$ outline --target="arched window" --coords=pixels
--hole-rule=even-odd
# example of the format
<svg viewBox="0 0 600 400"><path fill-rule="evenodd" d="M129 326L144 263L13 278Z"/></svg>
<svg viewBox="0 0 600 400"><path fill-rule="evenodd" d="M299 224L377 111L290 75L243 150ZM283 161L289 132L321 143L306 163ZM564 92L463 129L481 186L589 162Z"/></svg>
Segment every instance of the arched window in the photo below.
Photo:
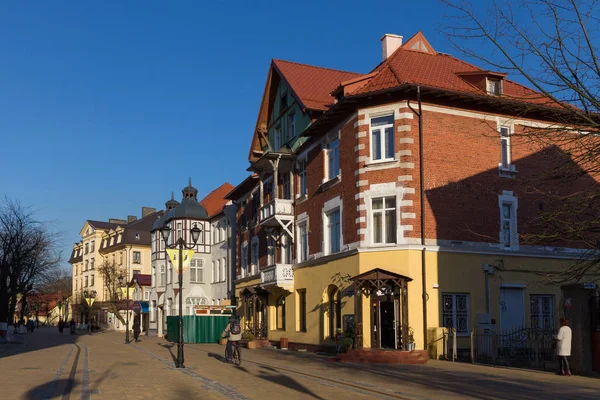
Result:
<svg viewBox="0 0 600 400"><path fill-rule="evenodd" d="M286 329L286 314L285 301L285 297L282 295L277 299L276 304L276 329L285 331Z"/></svg>
<svg viewBox="0 0 600 400"><path fill-rule="evenodd" d="M341 319L341 293L339 289L333 286L329 293L329 335L331 339L335 338L337 330L342 328Z"/></svg>

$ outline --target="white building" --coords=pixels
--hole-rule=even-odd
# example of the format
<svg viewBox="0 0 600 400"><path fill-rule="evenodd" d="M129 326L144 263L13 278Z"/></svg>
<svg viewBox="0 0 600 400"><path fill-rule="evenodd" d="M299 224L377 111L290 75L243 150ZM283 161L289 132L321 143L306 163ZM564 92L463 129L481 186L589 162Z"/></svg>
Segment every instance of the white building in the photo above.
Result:
<svg viewBox="0 0 600 400"><path fill-rule="evenodd" d="M172 264L166 253L161 231L167 225L171 230L169 244L173 243L181 237L189 247L193 243L190 231L195 226L201 230L200 238L194 246L194 255L183 275L183 315L195 315L195 305L208 305L227 304L234 295L232 284L232 259L235 263L235 254L232 254L231 238L235 236L235 222L232 229L231 221L235 221L235 207L225 197L234 187L227 183L212 192L200 202L197 201L197 190L191 185L191 178L189 185L182 190L183 196L181 204L172 198L166 202L166 213L155 222L152 231L151 264L152 287L150 297L150 309L149 334L163 336L166 332L167 316L179 315L179 289L177 266Z"/></svg>

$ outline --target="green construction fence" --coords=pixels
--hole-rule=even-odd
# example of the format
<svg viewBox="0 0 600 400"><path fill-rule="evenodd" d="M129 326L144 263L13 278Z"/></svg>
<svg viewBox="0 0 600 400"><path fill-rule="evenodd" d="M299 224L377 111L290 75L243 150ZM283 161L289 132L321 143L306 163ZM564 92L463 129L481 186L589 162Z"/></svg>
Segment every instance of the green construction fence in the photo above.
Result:
<svg viewBox="0 0 600 400"><path fill-rule="evenodd" d="M221 337L221 335L227 324L230 315L207 315L205 316L183 316L183 338L185 343L217 343ZM178 316L167 316L167 340L176 342L178 335Z"/></svg>

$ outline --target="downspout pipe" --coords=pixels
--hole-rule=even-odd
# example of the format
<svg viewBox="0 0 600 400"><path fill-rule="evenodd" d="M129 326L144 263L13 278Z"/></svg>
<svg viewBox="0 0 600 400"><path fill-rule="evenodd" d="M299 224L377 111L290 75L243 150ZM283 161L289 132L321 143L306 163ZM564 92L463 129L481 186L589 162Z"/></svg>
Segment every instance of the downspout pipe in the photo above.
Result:
<svg viewBox="0 0 600 400"><path fill-rule="evenodd" d="M418 118L419 142L419 169L420 177L419 181L420 191L420 215L421 235L420 239L421 245L422 287L423 319L423 336L424 340L423 349L427 351L427 332L428 328L427 319L427 304L428 296L427 291L426 268L425 226L425 212L424 189L424 157L423 134L423 127L422 106L420 86L417 86L417 93L418 111L412 108L409 100L408 106L411 110Z"/></svg>

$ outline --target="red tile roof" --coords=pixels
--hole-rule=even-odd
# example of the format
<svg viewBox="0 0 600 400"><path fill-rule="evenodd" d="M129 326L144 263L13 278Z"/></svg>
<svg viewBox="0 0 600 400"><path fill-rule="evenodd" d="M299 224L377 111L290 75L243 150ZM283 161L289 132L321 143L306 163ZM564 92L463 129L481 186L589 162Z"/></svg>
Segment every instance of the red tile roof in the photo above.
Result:
<svg viewBox="0 0 600 400"><path fill-rule="evenodd" d="M468 94L481 95L487 95L483 88L478 88L461 77L461 73L480 72L484 75L489 72L452 56L435 52L420 31L398 49L386 60L377 66L373 71L375 75L350 93L344 93L350 95L364 94L393 88L405 84L414 84ZM561 107L541 94L535 91L510 80L503 79L503 93L502 98L543 105ZM419 42L424 44L420 47ZM423 50L414 50L419 48Z"/></svg>
<svg viewBox="0 0 600 400"><path fill-rule="evenodd" d="M280 73L289 84L305 108L323 111L328 109L334 102L334 98L329 94L343 82L360 76L362 74L319 67L281 60L273 60L273 64Z"/></svg>
<svg viewBox="0 0 600 400"><path fill-rule="evenodd" d="M209 218L214 216L220 213L229 200L224 197L235 188L229 183L227 182L222 185L216 189L211 192L200 201L200 204L206 208Z"/></svg>

